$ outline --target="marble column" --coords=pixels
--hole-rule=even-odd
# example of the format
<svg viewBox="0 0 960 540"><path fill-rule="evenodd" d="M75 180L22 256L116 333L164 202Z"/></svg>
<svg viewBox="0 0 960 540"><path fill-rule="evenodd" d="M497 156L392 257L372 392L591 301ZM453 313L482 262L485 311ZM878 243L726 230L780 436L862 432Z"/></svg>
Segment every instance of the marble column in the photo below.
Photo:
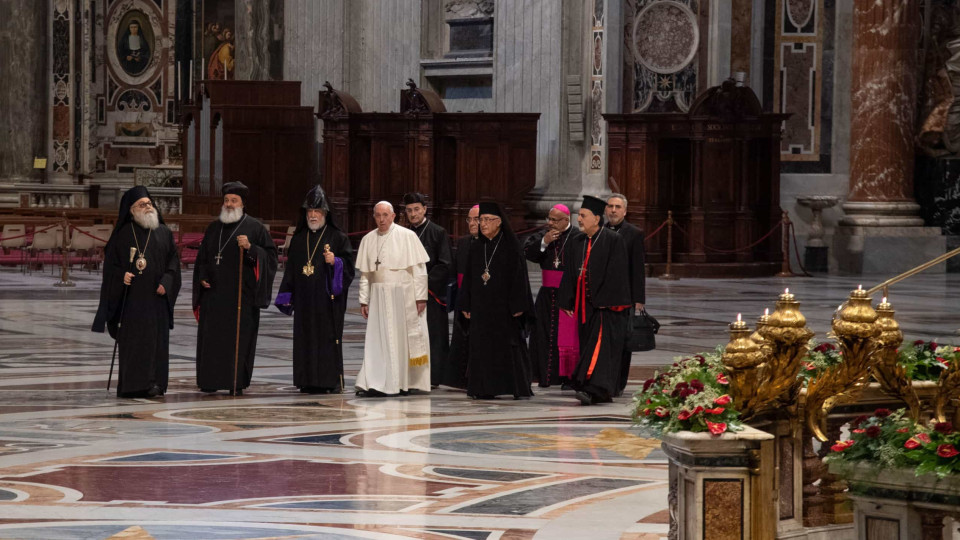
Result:
<svg viewBox="0 0 960 540"><path fill-rule="evenodd" d="M913 195L915 120L918 77L917 53L922 31L920 0L854 0L853 30L851 141L851 169L847 202L842 205L845 215L838 230L838 259L841 270L856 273L874 273L891 274L904 271L944 252L946 243L937 228L925 228ZM897 251L896 261L889 257L890 251Z"/></svg>
<svg viewBox="0 0 960 540"><path fill-rule="evenodd" d="M48 7L46 3L33 0L7 0L0 3L0 81L0 103L4 104L0 109L0 183L34 181L41 177L33 168L33 157L47 157L47 93L49 75L47 71L48 37Z"/></svg>
<svg viewBox="0 0 960 540"><path fill-rule="evenodd" d="M274 32L276 24L278 30L283 26L283 3L277 0L236 0L235 19L236 30L237 62L236 79L241 80L279 80L283 78L282 39L282 31Z"/></svg>

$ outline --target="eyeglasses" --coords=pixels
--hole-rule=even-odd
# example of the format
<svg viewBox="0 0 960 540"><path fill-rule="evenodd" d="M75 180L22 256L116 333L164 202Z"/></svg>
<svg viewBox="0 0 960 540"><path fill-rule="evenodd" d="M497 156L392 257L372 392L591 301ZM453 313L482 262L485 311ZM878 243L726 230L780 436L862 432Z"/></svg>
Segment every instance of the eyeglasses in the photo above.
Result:
<svg viewBox="0 0 960 540"><path fill-rule="evenodd" d="M469 224L475 223L479 222L479 218L475 218L469 217L464 220Z"/></svg>
<svg viewBox="0 0 960 540"><path fill-rule="evenodd" d="M134 208L140 209L144 209L149 208L153 206L151 202L147 201L147 202L138 203L134 205Z"/></svg>
<svg viewBox="0 0 960 540"><path fill-rule="evenodd" d="M488 223L500 220L500 218L498 217L483 217L479 218L479 221L483 223Z"/></svg>
<svg viewBox="0 0 960 540"><path fill-rule="evenodd" d="M547 222L552 223L557 223L563 221L569 220L570 219L566 217L557 219L551 217L547 217Z"/></svg>

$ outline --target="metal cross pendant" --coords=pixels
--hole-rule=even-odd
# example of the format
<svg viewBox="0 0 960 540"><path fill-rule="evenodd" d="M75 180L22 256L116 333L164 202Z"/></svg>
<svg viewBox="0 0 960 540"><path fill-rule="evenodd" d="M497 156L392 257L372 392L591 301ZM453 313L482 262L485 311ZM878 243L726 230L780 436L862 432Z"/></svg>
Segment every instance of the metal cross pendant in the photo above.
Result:
<svg viewBox="0 0 960 540"><path fill-rule="evenodd" d="M221 254L218 253L215 257L214 257L216 261L216 265L219 265L222 258Z"/></svg>
<svg viewBox="0 0 960 540"><path fill-rule="evenodd" d="M481 276L483 283L484 286L488 284L486 283L490 280L491 276L488 269L485 269Z"/></svg>
<svg viewBox="0 0 960 540"><path fill-rule="evenodd" d="M380 270L379 269L379 265L381 264L381 262L378 258L375 262L376 267L375 270L376 271Z"/></svg>

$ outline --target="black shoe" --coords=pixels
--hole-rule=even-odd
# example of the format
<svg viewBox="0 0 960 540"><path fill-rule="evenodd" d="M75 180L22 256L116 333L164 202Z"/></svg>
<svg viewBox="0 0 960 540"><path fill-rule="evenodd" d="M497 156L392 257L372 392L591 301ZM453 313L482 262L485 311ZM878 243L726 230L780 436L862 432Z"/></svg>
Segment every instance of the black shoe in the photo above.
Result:
<svg viewBox="0 0 960 540"><path fill-rule="evenodd" d="M600 397L597 397L594 399L594 403L611 403L613 402L613 398L609 396L608 396L604 398Z"/></svg>
<svg viewBox="0 0 960 540"><path fill-rule="evenodd" d="M586 392L582 391L576 391L575 395L577 399L581 402L581 405L586 406L593 405L594 402L592 396Z"/></svg>
<svg viewBox="0 0 960 540"><path fill-rule="evenodd" d="M200 388L200 392L208 394L217 392L217 390L216 389Z"/></svg>
<svg viewBox="0 0 960 540"><path fill-rule="evenodd" d="M573 387L568 383L563 383L561 386L561 390L566 390L564 391L573 390Z"/></svg>
<svg viewBox="0 0 960 540"><path fill-rule="evenodd" d="M147 390L146 395L148 397L153 397L162 396L164 392L157 385L153 385Z"/></svg>
<svg viewBox="0 0 960 540"><path fill-rule="evenodd" d="M538 387L543 388L549 388L551 385L548 383L538 383Z"/></svg>

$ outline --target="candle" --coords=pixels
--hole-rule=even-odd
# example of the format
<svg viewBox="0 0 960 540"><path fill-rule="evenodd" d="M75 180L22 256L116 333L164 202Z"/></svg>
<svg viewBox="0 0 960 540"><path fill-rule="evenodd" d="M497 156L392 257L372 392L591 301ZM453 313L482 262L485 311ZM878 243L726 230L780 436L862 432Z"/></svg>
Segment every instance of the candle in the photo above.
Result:
<svg viewBox="0 0 960 540"><path fill-rule="evenodd" d="M887 298L885 295L883 298L882 296L882 302L880 303L887 303Z"/></svg>
<svg viewBox="0 0 960 540"><path fill-rule="evenodd" d="M764 316L769 316L769 308L765 308L764 312Z"/></svg>
<svg viewBox="0 0 960 540"><path fill-rule="evenodd" d="M858 291L861 291L862 289L862 284L858 285Z"/></svg>
<svg viewBox="0 0 960 540"><path fill-rule="evenodd" d="M743 314L739 313L737 315L737 322L742 322L742 315Z"/></svg>
<svg viewBox="0 0 960 540"><path fill-rule="evenodd" d="M789 294L789 288L785 288L784 294Z"/></svg>

